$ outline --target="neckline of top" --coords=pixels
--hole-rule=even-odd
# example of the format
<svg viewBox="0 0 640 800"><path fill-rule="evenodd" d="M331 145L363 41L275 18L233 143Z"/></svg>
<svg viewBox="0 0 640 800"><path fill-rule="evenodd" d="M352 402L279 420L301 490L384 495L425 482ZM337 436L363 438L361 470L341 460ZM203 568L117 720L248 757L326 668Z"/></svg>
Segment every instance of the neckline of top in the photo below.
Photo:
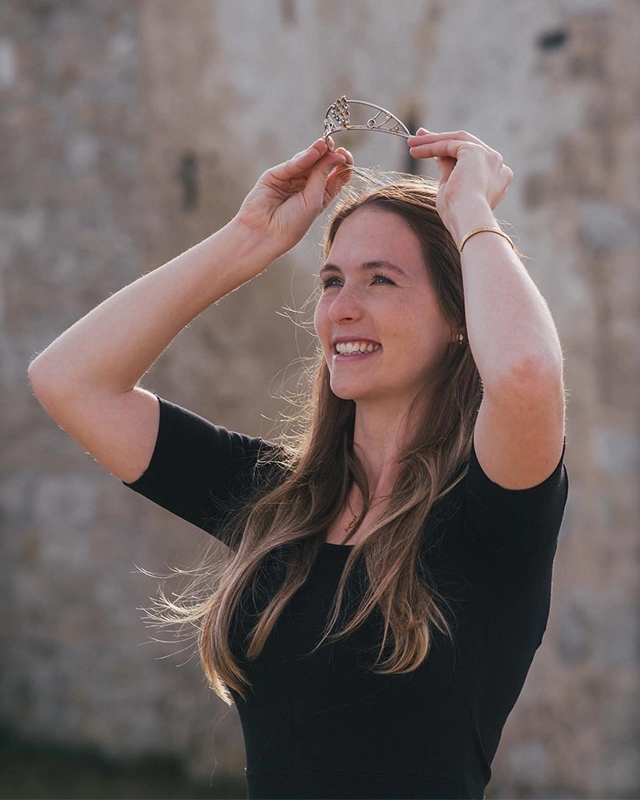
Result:
<svg viewBox="0 0 640 800"><path fill-rule="evenodd" d="M350 549L354 547L354 545L347 545L324 541L326 542L322 542L322 546L328 547Z"/></svg>

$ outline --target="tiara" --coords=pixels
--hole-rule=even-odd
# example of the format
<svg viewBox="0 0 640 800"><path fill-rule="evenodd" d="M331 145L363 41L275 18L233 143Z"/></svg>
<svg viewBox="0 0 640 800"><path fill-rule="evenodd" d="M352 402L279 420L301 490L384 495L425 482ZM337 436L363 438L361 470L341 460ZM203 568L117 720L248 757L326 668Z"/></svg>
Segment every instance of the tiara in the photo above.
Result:
<svg viewBox="0 0 640 800"><path fill-rule="evenodd" d="M368 102L357 100L348 100L344 95L330 105L326 113L324 121L325 142L332 133L339 131L360 130L378 131L408 138L412 135L404 123L392 113L381 107ZM371 114L370 108L374 110L375 114L362 123L352 123L351 118L351 106L366 107L367 114Z"/></svg>

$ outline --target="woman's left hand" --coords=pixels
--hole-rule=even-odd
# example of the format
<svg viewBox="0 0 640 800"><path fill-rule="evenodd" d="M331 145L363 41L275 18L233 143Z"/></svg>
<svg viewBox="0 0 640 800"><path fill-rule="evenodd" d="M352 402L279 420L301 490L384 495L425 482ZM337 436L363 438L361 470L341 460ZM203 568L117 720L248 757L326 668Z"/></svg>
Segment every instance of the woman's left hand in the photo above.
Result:
<svg viewBox="0 0 640 800"><path fill-rule="evenodd" d="M436 203L438 211L445 225L457 243L476 220L478 225L488 224L488 218L505 195L513 176L512 170L504 164L502 156L476 137L464 131L434 133L420 127L416 134L408 139L411 155L416 158L435 158L439 168L439 184Z"/></svg>

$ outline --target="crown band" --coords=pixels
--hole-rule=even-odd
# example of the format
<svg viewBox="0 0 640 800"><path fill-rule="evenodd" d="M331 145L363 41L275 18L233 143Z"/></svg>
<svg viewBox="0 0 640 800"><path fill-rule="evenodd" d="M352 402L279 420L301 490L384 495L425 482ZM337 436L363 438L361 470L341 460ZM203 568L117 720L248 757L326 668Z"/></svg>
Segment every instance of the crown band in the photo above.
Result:
<svg viewBox="0 0 640 800"><path fill-rule="evenodd" d="M409 138L411 135L409 130L399 118L385 109L369 102L357 100L348 100L344 95L330 105L326 113L324 121L325 142L332 133L340 131L359 130L377 131ZM360 107L365 107L376 111L375 115L369 117L365 123L352 123L351 118L351 109L354 105Z"/></svg>

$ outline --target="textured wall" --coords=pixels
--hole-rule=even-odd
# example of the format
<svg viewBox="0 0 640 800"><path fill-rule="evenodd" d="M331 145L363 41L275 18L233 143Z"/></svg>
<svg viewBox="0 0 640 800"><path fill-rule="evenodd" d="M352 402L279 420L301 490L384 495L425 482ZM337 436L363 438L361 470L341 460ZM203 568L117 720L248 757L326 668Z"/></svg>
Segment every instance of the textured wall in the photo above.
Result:
<svg viewBox="0 0 640 800"><path fill-rule="evenodd" d="M640 640L638 604L639 341L640 83L640 4L634 0L510 0L395 0L295 0L71 1L7 0L0 5L0 83L3 138L11 144L0 166L0 382L3 402L0 423L0 579L5 593L0 612L3 669L0 722L35 738L94 743L109 753L128 755L152 750L183 756L194 773L243 770L238 716L206 691L196 661L178 667L188 656L156 660L172 648L151 644L135 610L154 589L154 582L135 573L135 565L162 571L167 563L192 561L207 537L125 489L54 425L30 394L25 371L30 358L109 294L188 248L228 220L259 173L319 136L325 107L340 94L372 100L434 130L468 129L502 152L516 177L499 213L514 224L532 276L549 302L563 341L569 396L567 454L571 491L558 551L549 628L518 704L505 729L488 797L633 797L640 793L638 691ZM294 253L195 321L178 338L143 381L144 386L234 429L267 435L280 406L270 397L281 381L275 378L311 341L275 312L307 294L317 257L317 227ZM392 137L354 133L340 141L353 149L359 163L406 169L404 144Z"/></svg>

